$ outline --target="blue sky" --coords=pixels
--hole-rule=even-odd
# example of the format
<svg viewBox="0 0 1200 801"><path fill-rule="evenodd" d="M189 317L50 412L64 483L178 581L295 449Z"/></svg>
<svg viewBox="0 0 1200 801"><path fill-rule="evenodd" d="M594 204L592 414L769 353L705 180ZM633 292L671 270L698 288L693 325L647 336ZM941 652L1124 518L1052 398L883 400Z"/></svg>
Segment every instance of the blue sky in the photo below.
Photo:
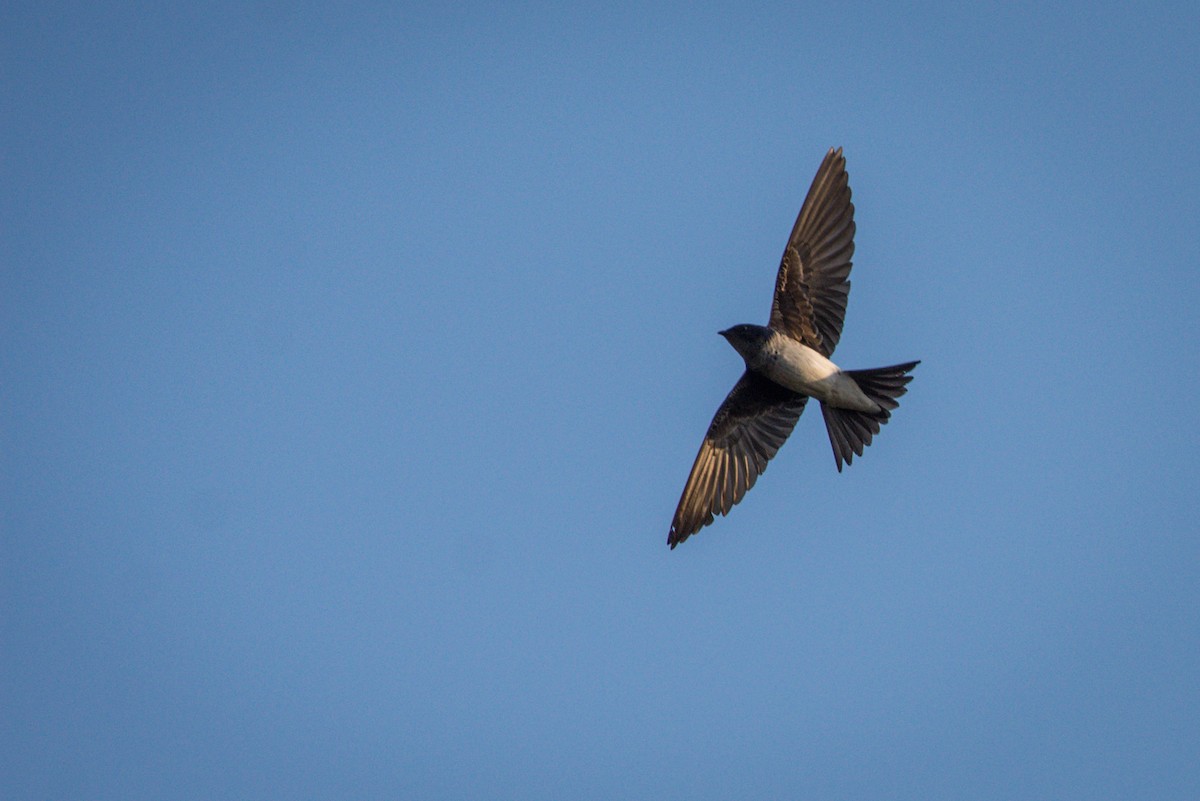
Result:
<svg viewBox="0 0 1200 801"><path fill-rule="evenodd" d="M10 3L0 15L0 229L0 593L0 788L7 799L461 798L1192 799L1200 796L1200 483L1192 410L1198 393L1200 13L1194 4L566 5L76 4ZM858 213L854 284L837 362L851 368L923 359L903 404L863 458L838 475L820 417L812 408L743 504L673 552L664 539L702 433L742 366L717 330L766 319L778 256L813 173L828 146L844 146Z"/></svg>

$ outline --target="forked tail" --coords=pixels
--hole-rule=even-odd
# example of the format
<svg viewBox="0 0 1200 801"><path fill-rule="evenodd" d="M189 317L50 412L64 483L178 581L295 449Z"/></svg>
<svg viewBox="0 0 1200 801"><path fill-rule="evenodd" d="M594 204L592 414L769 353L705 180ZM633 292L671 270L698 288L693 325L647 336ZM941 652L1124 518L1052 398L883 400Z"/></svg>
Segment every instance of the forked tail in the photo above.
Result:
<svg viewBox="0 0 1200 801"><path fill-rule="evenodd" d="M878 412L870 413L835 407L822 403L821 407L839 473L844 464L850 464L854 455L861 456L865 447L871 444L872 438L889 419L891 411L899 406L897 399L907 391L906 386L913 377L907 374L921 362L914 361L898 365L865 370L845 371L845 375L852 377L864 393L881 408Z"/></svg>

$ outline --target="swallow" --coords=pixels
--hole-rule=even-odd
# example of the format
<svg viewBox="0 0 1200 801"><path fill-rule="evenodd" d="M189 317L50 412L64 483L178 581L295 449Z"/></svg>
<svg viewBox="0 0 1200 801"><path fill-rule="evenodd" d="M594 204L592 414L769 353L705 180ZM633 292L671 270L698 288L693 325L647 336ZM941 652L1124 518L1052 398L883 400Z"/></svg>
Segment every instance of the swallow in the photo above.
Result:
<svg viewBox="0 0 1200 801"><path fill-rule="evenodd" d="M842 149L830 149L819 167L792 230L778 270L768 325L741 324L719 332L744 359L745 371L716 412L701 445L674 516L667 540L672 549L741 501L790 434L810 398L819 400L838 471L858 456L889 419L920 361L866 370L843 370L830 360L841 334L849 294L855 229L853 204Z"/></svg>

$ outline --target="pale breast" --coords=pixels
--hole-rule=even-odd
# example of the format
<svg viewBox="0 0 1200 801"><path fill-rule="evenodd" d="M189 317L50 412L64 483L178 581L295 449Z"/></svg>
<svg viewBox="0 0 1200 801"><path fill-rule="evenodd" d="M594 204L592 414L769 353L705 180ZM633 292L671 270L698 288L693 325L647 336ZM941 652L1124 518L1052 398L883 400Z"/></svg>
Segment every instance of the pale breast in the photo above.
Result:
<svg viewBox="0 0 1200 801"><path fill-rule="evenodd" d="M853 379L846 375L830 360L811 348L788 337L778 334L769 341L752 367L780 385L841 408L849 408L870 412L878 410L877 405L864 394Z"/></svg>

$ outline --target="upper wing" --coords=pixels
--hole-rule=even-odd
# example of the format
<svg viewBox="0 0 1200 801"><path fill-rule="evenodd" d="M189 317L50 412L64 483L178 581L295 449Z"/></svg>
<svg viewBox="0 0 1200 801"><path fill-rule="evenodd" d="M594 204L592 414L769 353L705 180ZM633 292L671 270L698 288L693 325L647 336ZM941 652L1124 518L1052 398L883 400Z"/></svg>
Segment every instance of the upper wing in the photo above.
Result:
<svg viewBox="0 0 1200 801"><path fill-rule="evenodd" d="M830 149L818 170L796 221L783 256L778 274L769 325L790 335L829 358L840 339L850 286L848 278L852 266L855 226L853 219L854 211L842 150Z"/></svg>
<svg viewBox="0 0 1200 801"><path fill-rule="evenodd" d="M791 432L805 406L807 396L794 393L755 373L746 371L719 408L705 436L676 510L668 539L671 549L714 520L714 514L724 515L743 498Z"/></svg>

